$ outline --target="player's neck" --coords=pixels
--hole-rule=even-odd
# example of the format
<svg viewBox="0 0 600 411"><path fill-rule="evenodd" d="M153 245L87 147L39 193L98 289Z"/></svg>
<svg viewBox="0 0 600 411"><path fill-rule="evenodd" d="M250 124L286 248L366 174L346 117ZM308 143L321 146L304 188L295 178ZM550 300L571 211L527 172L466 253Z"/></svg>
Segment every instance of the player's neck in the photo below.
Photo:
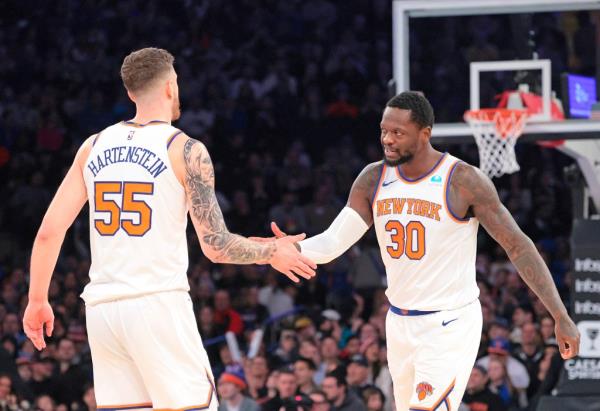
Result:
<svg viewBox="0 0 600 411"><path fill-rule="evenodd" d="M415 154L413 158L408 162L400 165L402 173L405 177L412 179L416 179L421 177L433 169L441 158L443 154L434 149L434 148L430 146Z"/></svg>
<svg viewBox="0 0 600 411"><path fill-rule="evenodd" d="M152 121L163 121L171 124L172 116L171 109L169 108L167 109L163 107L156 105L141 105L137 104L136 107L136 114L132 121L139 124L145 124Z"/></svg>

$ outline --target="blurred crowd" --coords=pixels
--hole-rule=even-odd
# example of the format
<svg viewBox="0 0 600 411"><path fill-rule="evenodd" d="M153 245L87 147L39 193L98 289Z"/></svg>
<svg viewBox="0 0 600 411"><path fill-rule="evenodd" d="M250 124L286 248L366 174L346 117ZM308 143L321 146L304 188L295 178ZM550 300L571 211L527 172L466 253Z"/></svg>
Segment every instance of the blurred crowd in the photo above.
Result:
<svg viewBox="0 0 600 411"><path fill-rule="evenodd" d="M48 295L56 316L54 333L45 350L38 353L24 336L20 320L27 300L28 261L33 239L47 205L82 140L116 121L132 118L133 110L117 75L123 57L134 49L147 46L165 47L176 56L183 115L175 125L207 145L215 166L218 196L229 230L247 235L268 235L268 221L276 221L285 232L315 234L325 229L341 209L353 180L366 163L382 159L377 122L388 96L387 83L391 76L391 3L387 0L352 0L341 6L329 0L158 1L58 0L52 2L7 0L0 3L0 196L0 373L0 409L95 410L91 363L85 330L84 305L79 297L89 269L88 216L84 209L66 238ZM391 379L386 361L384 320L389 306L385 296L385 273L373 231L338 260L319 268L317 278L297 286L265 266L214 265L202 256L196 235L189 230L190 285L200 333L207 342L223 410L259 410L370 411L393 410ZM472 411L525 410L554 388L560 363L553 334L553 322L539 301L527 289L502 250L481 229L477 267L485 323L477 365L473 370L462 406ZM504 203L535 242L551 270L563 298L568 299L570 259L568 240L571 216L569 189L560 172L570 161L553 150L524 145L517 153L523 171L495 181ZM450 96L458 83L452 79L461 65L438 64L432 49L466 62L497 46L498 25L473 22L476 27L497 32L471 44L461 36L460 53L453 53L456 43L442 47L430 38L436 31L415 24L415 82L431 99L439 118L448 120L459 105ZM478 164L474 145L441 147L473 164ZM256 330L264 331L262 342L250 356L246 355ZM239 353L220 338L227 330L237 335ZM573 33L590 28L584 15ZM440 41L453 41L450 34Z"/></svg>

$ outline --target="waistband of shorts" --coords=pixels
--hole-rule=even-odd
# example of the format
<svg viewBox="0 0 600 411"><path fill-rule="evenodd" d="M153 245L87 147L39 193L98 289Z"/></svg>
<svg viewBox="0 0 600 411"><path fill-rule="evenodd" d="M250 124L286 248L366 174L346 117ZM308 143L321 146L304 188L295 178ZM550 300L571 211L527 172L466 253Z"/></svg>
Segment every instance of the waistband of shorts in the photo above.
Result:
<svg viewBox="0 0 600 411"><path fill-rule="evenodd" d="M410 310L406 309L402 309L391 305L390 307L390 311L391 311L395 314L402 316L418 316L432 314L439 312L439 310L433 311Z"/></svg>

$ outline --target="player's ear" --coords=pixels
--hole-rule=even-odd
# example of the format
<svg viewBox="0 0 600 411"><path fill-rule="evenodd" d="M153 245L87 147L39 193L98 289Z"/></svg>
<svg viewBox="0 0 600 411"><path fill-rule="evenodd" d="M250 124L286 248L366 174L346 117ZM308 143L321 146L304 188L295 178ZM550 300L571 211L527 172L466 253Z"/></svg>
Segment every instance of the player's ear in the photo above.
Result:
<svg viewBox="0 0 600 411"><path fill-rule="evenodd" d="M421 138L426 141L429 141L431 137L431 133L432 129L430 126L428 126L420 129L419 134L420 138Z"/></svg>
<svg viewBox="0 0 600 411"><path fill-rule="evenodd" d="M168 98L171 99L173 98L175 93L174 86L172 80L168 79L165 86L166 87L165 91Z"/></svg>
<svg viewBox="0 0 600 411"><path fill-rule="evenodd" d="M128 90L127 89L127 94L131 101L135 103L136 101L135 96Z"/></svg>

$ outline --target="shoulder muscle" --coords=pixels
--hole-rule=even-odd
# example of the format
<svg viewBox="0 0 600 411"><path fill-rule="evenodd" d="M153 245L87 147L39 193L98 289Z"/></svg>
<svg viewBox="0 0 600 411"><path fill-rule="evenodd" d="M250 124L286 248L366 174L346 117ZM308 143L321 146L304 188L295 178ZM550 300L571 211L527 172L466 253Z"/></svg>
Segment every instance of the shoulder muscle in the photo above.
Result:
<svg viewBox="0 0 600 411"><path fill-rule="evenodd" d="M368 165L364 168L355 180L351 189L347 205L355 210L369 226L373 223L372 209L372 197L380 178L384 162L380 161Z"/></svg>

